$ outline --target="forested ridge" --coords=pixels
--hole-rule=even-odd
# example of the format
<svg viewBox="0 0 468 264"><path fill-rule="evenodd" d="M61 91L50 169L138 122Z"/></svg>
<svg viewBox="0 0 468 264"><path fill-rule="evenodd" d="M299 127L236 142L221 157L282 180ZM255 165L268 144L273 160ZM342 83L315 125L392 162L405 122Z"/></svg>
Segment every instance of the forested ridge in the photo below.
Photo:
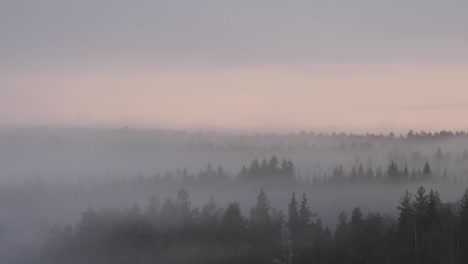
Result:
<svg viewBox="0 0 468 264"><path fill-rule="evenodd" d="M398 204L398 219L393 220L377 212L363 212L359 207L340 213L336 226L325 226L309 205L306 195L292 193L287 212L272 208L266 191L261 190L254 205L247 211L243 211L239 203L233 202L222 208L213 198L201 207L192 206L188 192L184 189L180 190L174 199L168 198L161 203L154 196L144 208L135 205L124 210L96 210L90 209L82 214L82 218L76 226L54 226L44 247L40 250L38 263L468 263L468 189L458 202L452 203L443 202L436 191L420 187L414 195L407 192L402 196Z"/></svg>

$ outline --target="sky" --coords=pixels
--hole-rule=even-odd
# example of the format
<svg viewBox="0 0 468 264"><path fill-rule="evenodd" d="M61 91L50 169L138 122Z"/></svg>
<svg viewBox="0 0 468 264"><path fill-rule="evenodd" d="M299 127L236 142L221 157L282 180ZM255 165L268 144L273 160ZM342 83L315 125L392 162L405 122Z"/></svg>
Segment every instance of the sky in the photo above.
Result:
<svg viewBox="0 0 468 264"><path fill-rule="evenodd" d="M264 0L234 1L212 0L79 0L0 0L0 126L125 126L178 129L205 129L249 131L343 130L348 131L467 130L468 100L468 0L298 0L294 1Z"/></svg>

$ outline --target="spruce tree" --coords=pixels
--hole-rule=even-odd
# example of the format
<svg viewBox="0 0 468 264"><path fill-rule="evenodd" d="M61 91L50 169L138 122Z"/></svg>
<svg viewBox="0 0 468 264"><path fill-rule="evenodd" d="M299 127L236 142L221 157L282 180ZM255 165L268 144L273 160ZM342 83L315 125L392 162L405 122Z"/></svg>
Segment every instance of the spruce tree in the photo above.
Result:
<svg viewBox="0 0 468 264"><path fill-rule="evenodd" d="M417 191L413 204L415 217L414 220L414 250L416 258L416 261L422 261L424 247L425 241L425 233L426 219L428 207L428 196L425 194L426 192L425 188L421 186Z"/></svg>
<svg viewBox="0 0 468 264"><path fill-rule="evenodd" d="M426 162L423 169L422 175L424 180L430 179L430 178L432 175L432 171L428 163L429 162Z"/></svg>
<svg viewBox="0 0 468 264"><path fill-rule="evenodd" d="M463 261L463 263L468 263L468 208L468 189L466 189L462 198L460 201L459 212L458 214L460 226L460 234L458 251L460 254Z"/></svg>
<svg viewBox="0 0 468 264"><path fill-rule="evenodd" d="M178 193L176 201L176 205L178 213L176 220L179 226L187 226L191 224L193 219L192 220L191 203L190 198L188 193L185 189L181 189Z"/></svg>
<svg viewBox="0 0 468 264"><path fill-rule="evenodd" d="M257 200L255 206L251 209L250 214L250 220L253 225L261 226L265 226L269 225L271 221L270 214L270 202L266 193L263 188L261 190L258 196L257 195Z"/></svg>
<svg viewBox="0 0 468 264"><path fill-rule="evenodd" d="M288 207L288 226L291 238L291 244L292 248L291 250L292 254L293 262L297 255L297 248L299 232L299 221L298 204L295 196L295 192L293 194Z"/></svg>

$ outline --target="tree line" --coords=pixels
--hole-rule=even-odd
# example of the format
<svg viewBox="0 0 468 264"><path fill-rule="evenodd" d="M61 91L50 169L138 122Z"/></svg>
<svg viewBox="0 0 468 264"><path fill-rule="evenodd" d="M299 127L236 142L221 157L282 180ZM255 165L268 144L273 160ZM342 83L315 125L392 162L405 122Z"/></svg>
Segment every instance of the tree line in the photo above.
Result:
<svg viewBox="0 0 468 264"><path fill-rule="evenodd" d="M294 180L296 176L295 166L290 159L285 159L280 162L276 156L272 156L269 160L265 159L260 163L257 158L253 160L248 168L243 166L237 177L241 180L267 180L271 181L278 180L283 180L287 181Z"/></svg>
<svg viewBox="0 0 468 264"><path fill-rule="evenodd" d="M433 173L431 168L428 162L425 163L423 168L415 168L409 169L408 164L401 168L392 160L385 171L380 166L375 170L370 166L365 169L363 164L355 165L347 172L345 172L342 165L336 165L331 175L322 175L322 177L317 177L313 178L313 183L345 183L368 182L382 181L399 183L406 182L411 182L426 181L432 179ZM238 179L242 181L250 181L254 180L261 181L277 181L275 180L289 181L300 180L296 172L294 163L289 159L284 159L280 164L276 156L272 156L269 160L265 159L260 163L257 158L247 167L243 166L238 175Z"/></svg>
<svg viewBox="0 0 468 264"><path fill-rule="evenodd" d="M431 180L434 176L431 167L427 161L422 168L411 167L411 171L408 166L400 167L392 160L384 171L380 165L375 171L371 166L364 168L363 164L353 165L351 169L347 172L345 172L342 165L337 165L334 169L330 177L326 176L322 177L322 181L334 183L371 182L380 181L397 183L410 182L414 182ZM316 182L321 180L315 179Z"/></svg>
<svg viewBox="0 0 468 264"><path fill-rule="evenodd" d="M238 202L233 202L222 208L212 198L202 207L193 206L186 190L180 190L175 199L168 198L160 205L157 198L152 198L144 209L136 205L124 210L89 210L83 213L82 218L76 226L54 227L48 235L48 239L38 258L38 263L338 263L448 263L468 263L468 189L457 203L444 203L437 192L420 187L414 196L408 192L400 199L398 207L398 219L393 220L376 212L364 212L358 207L354 208L349 215L344 211L339 214L336 226L332 228L326 227L309 206L306 195L297 196L293 193L286 213L271 207L267 193L262 189L258 195L256 203L245 213Z"/></svg>

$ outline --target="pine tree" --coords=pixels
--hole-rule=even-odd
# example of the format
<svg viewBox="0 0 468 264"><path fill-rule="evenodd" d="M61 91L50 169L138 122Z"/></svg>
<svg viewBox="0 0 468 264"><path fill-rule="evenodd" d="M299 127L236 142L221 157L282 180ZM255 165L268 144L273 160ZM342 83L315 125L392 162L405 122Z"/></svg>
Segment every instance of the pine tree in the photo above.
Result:
<svg viewBox="0 0 468 264"><path fill-rule="evenodd" d="M221 210L215 202L212 196L210 196L209 202L203 206L201 213L201 222L208 228L215 229L220 219L221 215Z"/></svg>
<svg viewBox="0 0 468 264"><path fill-rule="evenodd" d="M295 193L293 193L292 196L291 200L288 207L289 217L289 218L288 222L290 226L296 226L298 222L299 218L298 209L298 205L297 201L295 197Z"/></svg>
<svg viewBox="0 0 468 264"><path fill-rule="evenodd" d="M257 197L257 201L254 207L251 209L250 214L250 220L253 225L262 226L267 226L269 225L271 221L270 214L270 203L268 199L268 197L266 193L262 188L260 192L260 193Z"/></svg>
<svg viewBox="0 0 468 264"><path fill-rule="evenodd" d="M361 239L361 245L360 249L362 253L364 260L368 263L382 263L383 258L382 257L386 255L385 248L386 244L384 242L386 235L384 223L382 216L378 213L370 212L365 219L364 228L362 232Z"/></svg>
<svg viewBox="0 0 468 264"><path fill-rule="evenodd" d="M275 242L272 238L275 234L274 230L272 227L272 220L270 212L271 209L267 194L262 188L260 193L257 197L257 201L255 205L250 212L250 232L253 245L250 254L252 259L251 261L255 263L271 263L275 252L272 252L272 248L274 248Z"/></svg>
<svg viewBox="0 0 468 264"><path fill-rule="evenodd" d="M353 262L362 262L361 258L363 257L363 238L362 240L365 224L362 212L360 208L356 206L353 210L351 214L351 219L349 227L350 227L349 232L349 240L350 242L349 249L351 252L350 256Z"/></svg>
<svg viewBox="0 0 468 264"><path fill-rule="evenodd" d="M246 222L241 213L241 209L240 208L239 203L235 202L234 203L230 203L227 207L222 216L221 221L222 228L224 233L226 233L228 238L232 236L236 236L236 234L238 235L242 233L245 227Z"/></svg>
<svg viewBox="0 0 468 264"><path fill-rule="evenodd" d="M397 207L399 211L398 226L397 232L400 237L405 237L405 238L413 236L412 235L413 221L414 213L414 209L412 203L412 199L411 195L407 190L405 194L402 198L401 197L399 204L401 204Z"/></svg>
<svg viewBox="0 0 468 264"><path fill-rule="evenodd" d="M293 263L296 258L297 254L297 248L299 232L299 221L298 204L295 195L295 193L293 193L291 200L288 207L288 224L289 230L291 237L292 255Z"/></svg>
<svg viewBox="0 0 468 264"><path fill-rule="evenodd" d="M332 254L334 259L333 263L345 263L348 261L347 257L349 250L349 242L350 242L348 217L345 211L342 211L338 217L338 222L334 234L334 238L335 242L334 247L334 251Z"/></svg>
<svg viewBox="0 0 468 264"><path fill-rule="evenodd" d="M337 165L339 166L336 166L333 172L332 178L334 182L342 182L344 177L344 175L342 165Z"/></svg>
<svg viewBox="0 0 468 264"><path fill-rule="evenodd" d="M261 172L261 168L258 159L254 159L251 164L248 171L250 175L254 177L254 178L258 178Z"/></svg>
<svg viewBox="0 0 468 264"><path fill-rule="evenodd" d="M430 179L430 178L432 175L432 171L427 161L424 166L424 168L422 174L424 180Z"/></svg>
<svg viewBox="0 0 468 264"><path fill-rule="evenodd" d="M295 167L292 161L288 159L287 161L286 159L282 161L281 166L281 170L284 175L287 179L294 179L295 175Z"/></svg>
<svg viewBox="0 0 468 264"><path fill-rule="evenodd" d="M441 201L440 198L439 193L432 190L431 190L428 197L428 212L427 210L428 217L430 222L436 221L438 211L441 205Z"/></svg>
<svg viewBox="0 0 468 264"><path fill-rule="evenodd" d="M175 227L176 225L175 218L176 220L178 215L177 208L177 207L173 201L169 198L167 198L164 203L161 209L160 216L160 222L162 227L167 230Z"/></svg>
<svg viewBox="0 0 468 264"><path fill-rule="evenodd" d="M246 226L246 221L242 216L240 207L238 203L234 202L229 204L223 214L221 218L221 241L226 244L228 248L231 248L234 252L234 256L240 255L239 250L242 244L243 238L245 236Z"/></svg>
<svg viewBox="0 0 468 264"><path fill-rule="evenodd" d="M312 213L308 205L308 202L307 198L305 194L303 194L302 197L299 213L299 221L301 226L304 227L308 226L310 224L311 220L312 217L317 216L313 213Z"/></svg>
<svg viewBox="0 0 468 264"><path fill-rule="evenodd" d="M409 170L407 165L406 163L402 173L402 180L407 181L409 181L409 175L410 177Z"/></svg>
<svg viewBox="0 0 468 264"><path fill-rule="evenodd" d="M363 215L361 211L360 207L355 207L357 208L354 208L351 215L351 224L352 228L356 228L362 226L363 222Z"/></svg>
<svg viewBox="0 0 468 264"><path fill-rule="evenodd" d="M299 224L298 247L298 263L310 263L313 256L311 255L310 248L314 246L313 243L313 231L312 227L311 218L315 216L311 211L308 205L308 201L306 196L307 195L303 194L299 210Z"/></svg>
<svg viewBox="0 0 468 264"><path fill-rule="evenodd" d="M463 263L468 263L468 250L466 250L468 247L468 189L466 189L462 198L460 201L459 212L458 214L460 226L460 234L458 251L460 254L463 261Z"/></svg>
<svg viewBox="0 0 468 264"><path fill-rule="evenodd" d="M442 225L440 223L440 212L441 204L440 198L438 192L431 190L428 196L427 214L424 225L425 241L424 248L425 252L423 254L427 259L429 261L436 263L442 263L443 255L446 253L447 249L446 249L449 241L444 241Z"/></svg>
<svg viewBox="0 0 468 264"><path fill-rule="evenodd" d="M422 255L423 257L423 252L424 248L423 247L425 243L425 226L428 207L428 196L425 194L426 192L425 188L421 186L417 191L413 205L415 217L414 224L414 248L416 260L421 261Z"/></svg>
<svg viewBox="0 0 468 264"><path fill-rule="evenodd" d="M270 159L268 163L268 172L270 179L271 177L275 178L278 176L279 168L279 162L276 156L274 154Z"/></svg>
<svg viewBox="0 0 468 264"><path fill-rule="evenodd" d="M190 198L188 193L185 189L181 189L178 193L176 201L176 205L178 212L178 214L176 220L179 226L187 226L191 224L193 219L192 220L191 203Z"/></svg>
<svg viewBox="0 0 468 264"><path fill-rule="evenodd" d="M387 179L394 181L399 180L400 176L400 172L397 164L392 160L387 170L386 177L387 175Z"/></svg>
<svg viewBox="0 0 468 264"><path fill-rule="evenodd" d="M241 169L240 173L239 171L239 179L244 180L250 179L248 178L250 177L248 169L244 166Z"/></svg>

